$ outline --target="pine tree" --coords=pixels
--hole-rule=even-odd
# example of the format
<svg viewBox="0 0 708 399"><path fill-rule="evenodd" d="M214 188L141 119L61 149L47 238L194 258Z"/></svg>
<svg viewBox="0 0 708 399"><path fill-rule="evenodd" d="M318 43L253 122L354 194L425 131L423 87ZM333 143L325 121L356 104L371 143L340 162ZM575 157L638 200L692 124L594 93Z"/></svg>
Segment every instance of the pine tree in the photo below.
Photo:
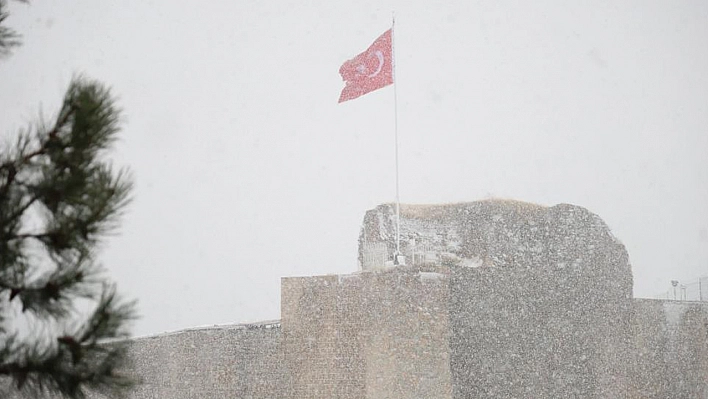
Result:
<svg viewBox="0 0 708 399"><path fill-rule="evenodd" d="M123 396L136 381L125 373L127 325L135 316L135 304L120 299L113 284L109 283L96 261L96 255L103 238L117 227L118 218L129 201L132 183L126 169L115 170L105 158L119 131L120 113L109 90L100 83L76 76L71 82L56 117L48 122L41 122L17 134L15 140L0 143L0 398L19 392L34 397L62 396L68 398L84 398L89 391L112 397ZM6 55L18 42L17 33L1 25L6 17L4 0L0 0L0 55Z"/></svg>
<svg viewBox="0 0 708 399"><path fill-rule="evenodd" d="M20 43L19 39L19 35L13 30L8 27L2 25L8 16L7 12L5 11L6 5L6 0L0 0L0 56L5 56L9 54L12 48L18 46ZM26 2L26 0L17 0L22 2Z"/></svg>

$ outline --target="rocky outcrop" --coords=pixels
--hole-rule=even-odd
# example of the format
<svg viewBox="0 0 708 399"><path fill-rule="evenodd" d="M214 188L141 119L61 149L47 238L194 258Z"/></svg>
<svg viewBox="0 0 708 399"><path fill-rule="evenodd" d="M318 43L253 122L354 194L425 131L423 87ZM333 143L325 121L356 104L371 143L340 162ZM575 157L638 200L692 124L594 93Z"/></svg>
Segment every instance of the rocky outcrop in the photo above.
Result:
<svg viewBox="0 0 708 399"><path fill-rule="evenodd" d="M587 284L602 284L618 298L630 298L632 290L631 268L625 248L612 234L607 226L598 216L579 206L564 204L548 207L523 202L506 200L487 200L474 202L439 205L400 205L400 242L402 254L406 255L408 264L422 266L434 264L456 267L530 268L551 271L563 281L563 275L586 279ZM359 262L361 270L369 270L385 267L381 261L390 259L395 250L395 207L389 203L368 211L365 216L359 239Z"/></svg>

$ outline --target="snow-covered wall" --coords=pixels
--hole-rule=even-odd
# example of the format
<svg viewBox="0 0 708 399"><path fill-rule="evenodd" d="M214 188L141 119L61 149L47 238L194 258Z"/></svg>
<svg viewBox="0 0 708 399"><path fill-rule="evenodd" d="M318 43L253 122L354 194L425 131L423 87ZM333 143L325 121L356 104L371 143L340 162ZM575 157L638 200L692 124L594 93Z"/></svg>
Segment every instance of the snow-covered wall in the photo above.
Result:
<svg viewBox="0 0 708 399"><path fill-rule="evenodd" d="M377 273L366 273L343 276L325 276L282 279L282 318L285 358L290 370L297 370L292 376L292 398L326 399L333 398L369 399L388 398L450 398L452 390L449 353L448 292L448 277L442 274L424 273L403 269L398 269Z"/></svg>
<svg viewBox="0 0 708 399"><path fill-rule="evenodd" d="M606 316L602 297L592 306L570 299L583 294L568 290L567 297L554 295L555 290L536 289L552 282L527 271L485 268L425 271L407 265L378 272L283 279L283 321L244 325L205 327L133 340L130 351L135 363L131 371L145 380L128 398L218 399L227 397L257 399L337 398L341 399L388 398L517 398L540 397L624 398L708 398L708 303L637 299L627 299L621 311L612 310Z"/></svg>
<svg viewBox="0 0 708 399"><path fill-rule="evenodd" d="M633 397L642 398L708 398L708 302L693 302L646 299L634 299L629 332L632 339L629 354L624 359L631 367L633 379L632 384Z"/></svg>
<svg viewBox="0 0 708 399"><path fill-rule="evenodd" d="M451 276L450 321L452 334L450 344L451 364L456 398L558 398L562 397L607 398L624 397L629 371L617 355L630 352L625 348L632 300L628 298L609 295L578 276L551 273L547 270L530 268L516 269L481 267L454 270Z"/></svg>
<svg viewBox="0 0 708 399"><path fill-rule="evenodd" d="M129 395L128 399L215 399L231 398L268 399L289 397L286 389L289 385L281 347L281 330L279 321L271 321L252 324L217 326L190 329L134 339L130 341L129 354L132 364L127 372L143 380ZM32 396L15 395L15 388L10 387L7 380L0 380L0 399L37 399ZM88 399L108 399L103 396L89 393ZM51 399L61 399L58 395Z"/></svg>
<svg viewBox="0 0 708 399"><path fill-rule="evenodd" d="M274 393L280 394L287 383L280 345L281 330L278 321L246 325L217 326L193 329L132 340L129 353L134 363L131 372L141 377L143 381L131 395L130 399L167 398L173 399L204 398L273 398Z"/></svg>
<svg viewBox="0 0 708 399"><path fill-rule="evenodd" d="M610 295L603 284L590 285L584 278L566 276L563 291L556 287L562 276L539 269L491 268L459 268L400 266L373 272L283 279L282 298L282 328L286 363L291 374L290 398L334 398L347 399L378 398L526 398L530 397L635 398L705 398L708 393L708 303L677 302L636 299Z"/></svg>

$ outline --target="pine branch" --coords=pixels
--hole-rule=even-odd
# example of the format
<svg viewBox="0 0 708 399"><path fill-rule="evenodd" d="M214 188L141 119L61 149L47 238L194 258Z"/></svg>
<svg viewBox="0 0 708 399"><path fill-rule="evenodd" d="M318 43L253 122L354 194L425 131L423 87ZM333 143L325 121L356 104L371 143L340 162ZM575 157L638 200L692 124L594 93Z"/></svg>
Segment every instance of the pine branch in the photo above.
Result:
<svg viewBox="0 0 708 399"><path fill-rule="evenodd" d="M22 166L31 161L35 157L46 154L49 148L55 143L59 132L69 121L72 115L73 107L68 111L61 115L57 121L53 129L46 133L46 139L42 141L41 145L39 148L32 152L25 154L23 150L20 150L19 154L21 154L17 160L10 160L0 165L0 170L8 170L8 181L12 175L13 180L17 172L17 168ZM10 181L5 183L8 184L12 182Z"/></svg>
<svg viewBox="0 0 708 399"><path fill-rule="evenodd" d="M5 1L0 1L0 52L0 56L5 56L9 54L13 48L19 46L20 43L19 36L15 31L9 28L2 26L1 24L4 23L8 15L5 11L6 3Z"/></svg>
<svg viewBox="0 0 708 399"><path fill-rule="evenodd" d="M13 214L9 215L7 219L11 220L15 220L21 217L39 198L35 196L31 197L26 203L18 208ZM7 240L18 238L22 237L21 233L20 235L10 236L6 237Z"/></svg>
<svg viewBox="0 0 708 399"><path fill-rule="evenodd" d="M19 342L16 336L10 337L5 346L0 352L0 374L12 377L18 389L34 395L39 395L47 391L58 392L70 399L80 399L85 397L85 388L95 391L117 396L125 395L126 390L138 381L133 377L121 374L119 370L126 369L126 341L114 341L128 337L126 324L135 319L134 302L121 302L117 297L114 286L104 285L103 293L96 309L84 323L70 334L61 335L54 340L52 344L29 343Z"/></svg>
<svg viewBox="0 0 708 399"><path fill-rule="evenodd" d="M12 29L4 26L3 24L8 16L8 14L5 10L7 3L5 0L0 0L0 58L9 55L13 49L21 44L20 35ZM28 0L15 0L24 3L28 3Z"/></svg>
<svg viewBox="0 0 708 399"><path fill-rule="evenodd" d="M41 323L64 326L63 332L50 339L46 333L29 342L21 342L13 336L5 336L4 308L0 306L0 375L11 376L17 387L36 396L55 391L71 399L83 399L86 389L119 395L134 381L118 373L124 359L124 344L114 341L128 337L127 323L135 317L135 304L119 301L113 285L104 282L94 261L97 246L105 235L117 226L117 220L130 200L131 180L126 170L115 171L100 155L114 143L117 134L120 114L108 89L97 83L77 77L70 84L57 117L48 129L39 127L34 135L21 134L12 153L0 154L0 292L9 291L9 297L0 298L0 305L10 305L30 313ZM96 302L96 309L82 323L76 322L69 329L69 319L76 314L74 305L77 298L87 298ZM43 260L41 269L35 262L39 254ZM40 245L30 245L33 240Z"/></svg>
<svg viewBox="0 0 708 399"><path fill-rule="evenodd" d="M124 397L126 390L135 384L135 378L121 373L119 367L125 367L127 362L125 344L115 345L111 347L90 347L79 345L66 337L59 337L55 347L47 356L24 363L16 362L0 364L0 375L10 376L15 382L17 389L35 397L42 396L50 392L57 392L67 398L76 399L84 399L88 390L112 397Z"/></svg>
<svg viewBox="0 0 708 399"><path fill-rule="evenodd" d="M126 328L126 322L131 321L135 319L135 302L130 302L124 303L119 301L114 285L104 285L99 304L96 309L83 327L79 328L74 334L82 344L95 344L102 340L127 338L129 334Z"/></svg>

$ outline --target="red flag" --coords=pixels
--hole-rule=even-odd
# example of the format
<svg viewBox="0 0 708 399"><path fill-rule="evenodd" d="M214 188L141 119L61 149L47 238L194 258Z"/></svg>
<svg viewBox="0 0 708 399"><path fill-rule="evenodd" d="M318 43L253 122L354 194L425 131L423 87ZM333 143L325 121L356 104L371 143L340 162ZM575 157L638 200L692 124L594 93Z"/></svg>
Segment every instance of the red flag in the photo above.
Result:
<svg viewBox="0 0 708 399"><path fill-rule="evenodd" d="M339 72L346 84L340 95L339 103L357 98L360 96L389 85L393 83L392 50L392 31L389 29L374 41L374 43L365 51L352 59L345 62L341 67Z"/></svg>

